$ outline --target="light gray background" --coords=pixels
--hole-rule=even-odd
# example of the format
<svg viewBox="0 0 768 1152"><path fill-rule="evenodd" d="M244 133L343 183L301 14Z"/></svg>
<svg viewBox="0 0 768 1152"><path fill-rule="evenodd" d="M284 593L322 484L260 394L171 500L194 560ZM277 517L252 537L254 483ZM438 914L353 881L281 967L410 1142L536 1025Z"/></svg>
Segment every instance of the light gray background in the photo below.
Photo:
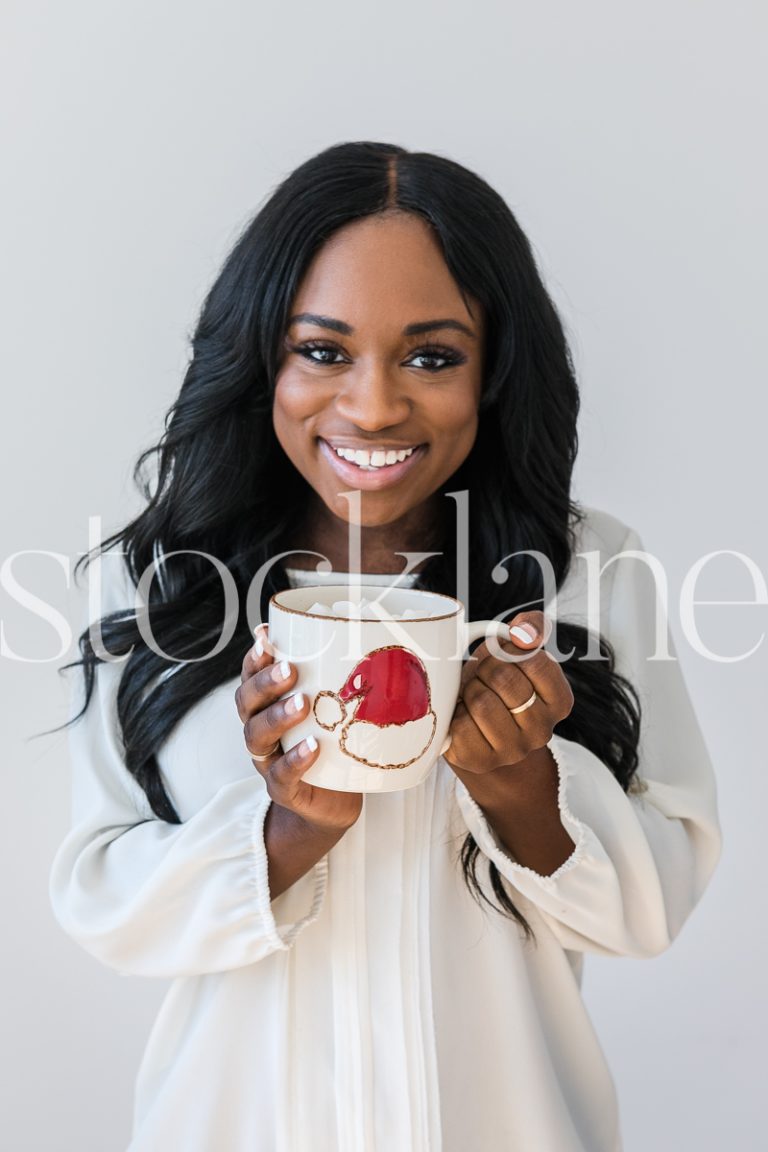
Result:
<svg viewBox="0 0 768 1152"><path fill-rule="evenodd" d="M2 58L2 370L6 411L2 444L3 526L0 559L26 548L74 554L86 548L88 515L99 515L111 531L140 506L128 476L137 453L156 440L187 361L187 339L204 292L240 227L278 180L310 154L341 140L374 139L447 154L479 172L505 196L530 236L570 331L584 398L576 495L630 522L667 566L674 601L687 568L706 551L731 548L746 553L768 574L765 522L765 167L764 163L766 20L762 3L651 0L639 5L594 0L498 4L285 4L15 0L6 3ZM718 773L726 852L708 894L671 950L653 961L588 959L584 990L617 1080L627 1152L763 1148L757 1069L764 1066L766 940L764 867L766 647L739 663L707 662L686 644L673 608L672 630ZM2 899L6 914L2 963L2 1145L14 1152L120 1152L127 1144L133 1077L165 983L118 976L91 959L59 932L47 903L47 868L68 824L68 772L62 735L29 742L26 737L64 717L57 662L32 664L2 660L3 752ZM699 608L706 642L725 655L747 651L767 628L768 607ZM49 662L58 646L52 629L3 595L0 604L7 644ZM752 581L736 559L713 564L700 594L708 599L754 600ZM18 576L63 611L69 611L63 573L51 559L20 561Z"/></svg>

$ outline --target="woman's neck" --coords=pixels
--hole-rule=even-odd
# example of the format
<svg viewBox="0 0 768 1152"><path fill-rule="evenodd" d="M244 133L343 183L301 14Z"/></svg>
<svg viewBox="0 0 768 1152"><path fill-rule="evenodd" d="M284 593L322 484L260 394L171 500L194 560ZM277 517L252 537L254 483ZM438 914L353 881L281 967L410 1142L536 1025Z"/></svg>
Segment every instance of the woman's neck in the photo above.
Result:
<svg viewBox="0 0 768 1152"><path fill-rule="evenodd" d="M345 572L357 571L357 567L350 549L350 536L356 552L355 533L359 533L360 573L397 574L402 572L406 565L405 553L440 552L444 538L443 518L434 503L414 509L399 520L390 524L355 527L333 515L323 503L318 508L319 500L309 511L303 524L292 537L291 546L297 549L297 553L289 558L289 567L308 570L316 567L319 557L307 553L319 553L329 560L334 571ZM412 571L419 571L427 561L423 560L413 566Z"/></svg>

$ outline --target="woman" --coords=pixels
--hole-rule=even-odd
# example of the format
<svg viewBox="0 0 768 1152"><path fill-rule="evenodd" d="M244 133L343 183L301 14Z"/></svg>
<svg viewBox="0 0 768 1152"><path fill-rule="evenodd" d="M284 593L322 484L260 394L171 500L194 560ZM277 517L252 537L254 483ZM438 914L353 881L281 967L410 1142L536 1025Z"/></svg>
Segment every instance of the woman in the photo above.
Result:
<svg viewBox="0 0 768 1152"><path fill-rule="evenodd" d="M667 632L669 659L655 662L656 600L637 558L608 563L623 550L643 551L638 533L609 514L577 506L570 494L579 400L564 334L523 234L503 200L476 175L442 157L367 142L333 146L302 165L282 183L241 235L204 303L185 380L158 447L159 475L142 514L103 545L108 565L100 647L87 629L80 638L87 702L70 735L76 781L74 826L56 855L51 874L52 907L63 928L94 956L121 972L174 978L138 1073L132 1151L239 1152L466 1151L613 1152L621 1147L614 1086L580 996L583 953L651 957L669 945L702 895L720 852L713 772ZM501 659L481 644L466 661L448 749L424 785L364 798L311 787L300 779L317 754L310 743L284 754L281 743L312 703L294 689L298 670L273 662L262 620L272 592L293 585L343 579L351 572L462 596L471 619L499 615L515 628L501 649L524 660ZM586 552L605 566L598 620L589 617ZM550 563L558 597L547 596L543 559ZM233 577L236 603L224 595L223 569Z"/></svg>

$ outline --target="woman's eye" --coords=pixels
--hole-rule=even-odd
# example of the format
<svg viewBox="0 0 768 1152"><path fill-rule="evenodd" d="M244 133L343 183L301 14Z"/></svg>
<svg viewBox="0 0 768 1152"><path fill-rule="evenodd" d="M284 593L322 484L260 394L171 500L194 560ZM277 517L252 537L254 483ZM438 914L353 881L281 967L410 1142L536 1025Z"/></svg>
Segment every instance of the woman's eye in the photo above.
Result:
<svg viewBox="0 0 768 1152"><path fill-rule="evenodd" d="M311 343L307 343L293 348L297 353L313 363L321 365L327 365L337 363L331 357L335 356L340 354L337 349L326 345ZM315 357L316 353L330 357L324 359Z"/></svg>
<svg viewBox="0 0 768 1152"><path fill-rule="evenodd" d="M427 371L436 372L463 362L465 358L458 355L451 350L439 347L427 348L416 351L411 358L411 363L413 359L422 360L442 361L441 365L425 366Z"/></svg>

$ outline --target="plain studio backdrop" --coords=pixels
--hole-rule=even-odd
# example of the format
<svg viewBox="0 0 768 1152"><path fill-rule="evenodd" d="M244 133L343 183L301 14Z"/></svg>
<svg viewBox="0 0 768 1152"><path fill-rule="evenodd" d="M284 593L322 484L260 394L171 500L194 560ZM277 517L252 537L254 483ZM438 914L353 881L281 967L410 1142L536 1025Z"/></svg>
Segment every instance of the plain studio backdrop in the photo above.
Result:
<svg viewBox="0 0 768 1152"><path fill-rule="evenodd" d="M672 633L717 771L725 845L720 870L671 950L652 960L587 958L584 991L617 1082L627 1152L762 1148L766 965L764 880L758 853L765 822L766 599L764 326L766 249L764 164L766 17L762 3L678 0L444 4L293 3L6 0L2 52L2 226L3 526L0 563L29 549L75 556L88 547L89 516L112 532L140 506L129 476L138 452L156 441L187 362L188 340L202 298L238 231L285 173L324 147L345 140L380 140L447 155L477 171L502 193L528 234L570 334L583 398L575 495L633 525L668 570ZM47 881L51 858L68 828L69 774L64 735L28 739L65 718L66 701L56 629L10 593L7 579L1 600L3 751L2 1147L12 1152L122 1152L128 1141L135 1069L167 982L124 977L98 964L64 936L48 908ZM13 560L16 579L67 616L76 602L59 559L37 555ZM726 661L700 655L683 636L677 599L686 572L712 551L696 595L713 603L696 609L702 642Z"/></svg>

